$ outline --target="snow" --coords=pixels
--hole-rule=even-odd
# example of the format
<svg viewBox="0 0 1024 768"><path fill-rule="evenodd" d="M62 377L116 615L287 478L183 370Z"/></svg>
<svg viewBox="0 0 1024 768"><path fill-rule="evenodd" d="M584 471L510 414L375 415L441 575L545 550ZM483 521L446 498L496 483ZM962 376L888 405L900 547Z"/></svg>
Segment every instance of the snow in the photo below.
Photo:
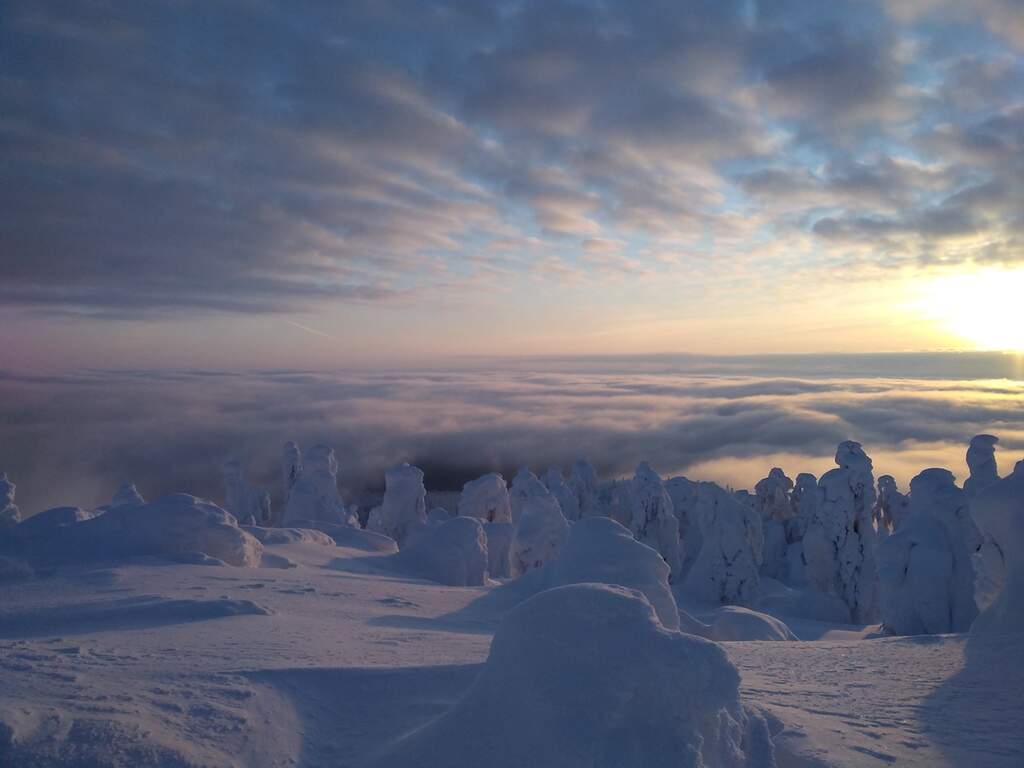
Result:
<svg viewBox="0 0 1024 768"><path fill-rule="evenodd" d="M297 520L315 520L340 525L357 525L356 516L346 508L337 487L337 478L338 466L333 449L320 443L307 451L301 472L291 489L282 520L282 525L293 526Z"/></svg>
<svg viewBox="0 0 1024 768"><path fill-rule="evenodd" d="M971 561L971 554L979 537L968 514L965 493L955 486L953 475L946 469L926 469L911 481L909 515L896 532L881 542L878 552L878 564L881 593L881 617L886 630L894 634L935 634L967 631L977 615L974 593L975 574Z"/></svg>
<svg viewBox="0 0 1024 768"><path fill-rule="evenodd" d="M524 467L519 470L514 478L509 494L512 524L518 525L524 508L532 499L546 499L557 504L557 501L547 488L529 469Z"/></svg>
<svg viewBox="0 0 1024 768"><path fill-rule="evenodd" d="M594 467L584 459L579 459L573 464L568 482L568 486L577 498L580 518L588 517L602 514L598 504L598 479Z"/></svg>
<svg viewBox="0 0 1024 768"><path fill-rule="evenodd" d="M755 485L756 505L761 516L764 541L761 574L774 578L782 578L788 573L787 552L787 529L789 522L793 517L793 510L790 494L794 486L793 481L787 477L781 468L772 468L767 477L761 480Z"/></svg>
<svg viewBox="0 0 1024 768"><path fill-rule="evenodd" d="M6 473L0 471L0 532L5 527L11 526L18 523L21 518L19 509L15 503L16 485L9 480Z"/></svg>
<svg viewBox="0 0 1024 768"><path fill-rule="evenodd" d="M877 529L880 535L885 535L900 528L909 513L910 498L898 490L895 479L889 475L883 475L878 478L878 493L874 515Z"/></svg>
<svg viewBox="0 0 1024 768"><path fill-rule="evenodd" d="M563 515L557 501L551 494L544 496L533 496L526 501L516 526L510 552L511 574L517 576L542 566L557 557L568 535L569 524Z"/></svg>
<svg viewBox="0 0 1024 768"><path fill-rule="evenodd" d="M379 532L394 539L401 548L413 529L426 522L426 491L423 483L424 473L418 468L405 463L385 471L385 491L379 519Z"/></svg>
<svg viewBox="0 0 1024 768"><path fill-rule="evenodd" d="M267 525L271 523L271 509L269 493L249 486L245 479L244 471L238 458L230 458L225 461L223 468L225 487L225 509L239 521L246 524Z"/></svg>
<svg viewBox="0 0 1024 768"><path fill-rule="evenodd" d="M775 617L739 606L722 606L714 611L712 620L707 633L703 635L709 639L721 642L734 641L794 641L799 640L783 621Z"/></svg>
<svg viewBox="0 0 1024 768"><path fill-rule="evenodd" d="M978 494L999 480L998 470L995 455L995 446L999 441L997 437L987 434L981 434L973 437L970 441L966 456L966 460L969 470L969 477L964 483L964 490L969 498Z"/></svg>
<svg viewBox="0 0 1024 768"><path fill-rule="evenodd" d="M511 557L512 547L515 536L515 527L509 522L485 522L483 526L487 544L488 562L488 570L491 577L496 579L512 577Z"/></svg>
<svg viewBox="0 0 1024 768"><path fill-rule="evenodd" d="M646 462L642 462L637 468L634 476L631 496L632 502L631 529L637 540L650 546L661 554L670 568L670 580L675 580L681 573L682 561L680 551L679 524L674 512L672 501L665 489L661 479Z"/></svg>
<svg viewBox="0 0 1024 768"><path fill-rule="evenodd" d="M758 595L759 573L756 551L751 542L751 518L757 515L727 491L713 483L700 482L697 489L697 498L690 524L699 526L701 538L700 549L683 581L683 588L686 594L699 601L713 605L726 604L750 605Z"/></svg>
<svg viewBox="0 0 1024 768"><path fill-rule="evenodd" d="M445 714L399 741L370 765L387 768L560 766L616 766L620 768L652 768L683 765L768 766L774 761L764 719L746 714L739 700L739 676L723 650L711 642L664 628L642 593L609 585L581 584L546 590L510 611L495 634L487 660L470 689Z"/></svg>
<svg viewBox="0 0 1024 768"><path fill-rule="evenodd" d="M134 484L124 484L114 493L110 506L115 507L125 505L140 505L145 503L145 501L137 489Z"/></svg>
<svg viewBox="0 0 1024 768"><path fill-rule="evenodd" d="M497 473L490 473L465 484L458 505L458 515L463 516L474 517L486 522L508 523L512 521L511 505L507 486L503 477Z"/></svg>
<svg viewBox="0 0 1024 768"><path fill-rule="evenodd" d="M478 586L486 583L488 572L488 558L487 541L482 523L473 517L457 517L435 526L422 525L411 533L405 546L398 556L403 564L407 564L416 574L441 584L452 586Z"/></svg>

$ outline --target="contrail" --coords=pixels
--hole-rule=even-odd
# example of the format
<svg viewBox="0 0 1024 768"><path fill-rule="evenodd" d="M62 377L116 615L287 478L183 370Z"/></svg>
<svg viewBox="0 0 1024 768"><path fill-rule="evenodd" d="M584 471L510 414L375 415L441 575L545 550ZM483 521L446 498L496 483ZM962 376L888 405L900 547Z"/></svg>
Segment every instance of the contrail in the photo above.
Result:
<svg viewBox="0 0 1024 768"><path fill-rule="evenodd" d="M307 326L291 320L284 319L284 322L308 333L327 338L333 339L334 337L327 333Z"/></svg>

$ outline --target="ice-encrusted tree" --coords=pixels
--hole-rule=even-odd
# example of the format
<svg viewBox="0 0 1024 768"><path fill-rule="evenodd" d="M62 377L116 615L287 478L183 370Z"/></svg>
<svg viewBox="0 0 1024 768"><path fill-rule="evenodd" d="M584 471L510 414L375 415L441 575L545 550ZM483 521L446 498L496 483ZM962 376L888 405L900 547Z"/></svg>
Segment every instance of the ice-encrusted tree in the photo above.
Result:
<svg viewBox="0 0 1024 768"><path fill-rule="evenodd" d="M519 469L513 480L509 494L512 524L518 524L523 510L528 502L535 498L549 499L558 503L547 487L537 477L529 468L524 467Z"/></svg>
<svg viewBox="0 0 1024 768"><path fill-rule="evenodd" d="M598 501L598 481L596 472L593 466L584 459L579 459L573 465L568 482L569 487L577 498L579 509L579 517L583 518L602 514Z"/></svg>
<svg viewBox="0 0 1024 768"><path fill-rule="evenodd" d="M126 483L121 486L114 494L110 506L115 507L129 505L140 505L145 503L144 499L138 491L134 484Z"/></svg>
<svg viewBox="0 0 1024 768"><path fill-rule="evenodd" d="M458 516L474 517L484 522L510 523L512 519L511 505L507 485L501 474L491 473L465 483L458 504Z"/></svg>
<svg viewBox="0 0 1024 768"><path fill-rule="evenodd" d="M233 515L240 523L254 525L269 525L271 516L269 493L248 485L240 460L230 456L223 465L223 473L225 485L225 509Z"/></svg>
<svg viewBox="0 0 1024 768"><path fill-rule="evenodd" d="M673 508L672 501L659 476L646 462L641 462L634 473L632 492L632 512L630 528L636 539L658 551L669 565L671 574L670 579L674 581L680 577L682 563L680 549L679 526Z"/></svg>
<svg viewBox="0 0 1024 768"><path fill-rule="evenodd" d="M20 522L21 518L20 511L15 502L16 485L9 480L6 472L0 472L0 527L8 526L12 526Z"/></svg>
<svg viewBox="0 0 1024 768"><path fill-rule="evenodd" d="M781 468L772 468L767 476L755 485L756 502L762 523L764 540L763 561L761 567L761 574L773 578L784 578L787 573L787 527L793 515L792 503L790 494L794 486L793 482Z"/></svg>
<svg viewBox="0 0 1024 768"><path fill-rule="evenodd" d="M752 542L752 538L758 530L751 519L757 517L756 513L715 483L702 482L697 485L697 495L689 527L699 526L701 541L700 549L683 580L683 588L686 593L705 603L751 605L757 596L760 581L758 558L755 546L760 547L760 542Z"/></svg>
<svg viewBox="0 0 1024 768"><path fill-rule="evenodd" d="M512 575L517 576L540 567L556 558L561 550L569 531L569 523L565 518L557 501L552 495L543 496L537 495L529 497L525 502L516 526L510 554Z"/></svg>
<svg viewBox="0 0 1024 768"><path fill-rule="evenodd" d="M425 474L417 467L404 463L385 471L385 491L379 515L379 531L395 540L400 548L404 545L411 531L426 523L426 490L423 482Z"/></svg>
<svg viewBox="0 0 1024 768"><path fill-rule="evenodd" d="M899 529L909 513L909 497L899 491L894 478L889 475L883 475L878 478L878 493L873 515L879 535L882 537Z"/></svg>
<svg viewBox="0 0 1024 768"><path fill-rule="evenodd" d="M882 621L886 629L893 634L936 634L968 631L978 612L974 597L975 574L970 555L979 535L969 515L966 496L955 484L953 475L946 469L926 469L911 481L909 515L894 533L879 543L878 556Z"/></svg>
<svg viewBox="0 0 1024 768"><path fill-rule="evenodd" d="M878 583L875 551L877 538L872 519L875 495L871 460L855 441L845 441L838 446L835 459L838 467L825 473L819 481L820 504L809 524L803 540L805 572L808 583L820 591L835 594L845 601L855 622L866 624L876 620L878 611Z"/></svg>
<svg viewBox="0 0 1024 768"><path fill-rule="evenodd" d="M557 500L565 518L570 521L574 521L580 518L580 511L579 500L565 481L560 467L553 466L548 469L545 479L545 483L548 489Z"/></svg>
<svg viewBox="0 0 1024 768"><path fill-rule="evenodd" d="M352 512L347 509L337 488L337 478L338 466L334 451L330 446L319 444L309 449L306 454L301 473L293 486L287 503L283 520L283 525L299 525L303 521L316 521L358 527L358 520Z"/></svg>

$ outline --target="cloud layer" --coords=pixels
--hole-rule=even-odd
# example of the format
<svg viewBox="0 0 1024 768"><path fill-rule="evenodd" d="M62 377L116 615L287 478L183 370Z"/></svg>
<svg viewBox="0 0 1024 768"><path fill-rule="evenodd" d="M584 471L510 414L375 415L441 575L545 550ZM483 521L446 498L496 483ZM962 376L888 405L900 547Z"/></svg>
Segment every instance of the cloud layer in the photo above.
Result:
<svg viewBox="0 0 1024 768"><path fill-rule="evenodd" d="M491 289L535 274L565 284L665 276L709 282L743 273L760 289L780 274L877 277L896 268L929 269L936 265L1020 263L1024 249L1024 34L1015 0L844 2L605 2L537 0L242 3L99 3L13 1L6 4L0 32L4 183L0 188L0 303L25 311L117 318L217 311L250 314L458 295L469 288Z"/></svg>
<svg viewBox="0 0 1024 768"><path fill-rule="evenodd" d="M0 376L0 423L5 424L0 465L18 485L18 501L27 513L58 504L94 505L106 501L120 482L136 482L147 497L182 490L221 499L220 465L228 454L241 455L253 480L277 493L280 450L285 440L297 439L304 448L322 440L335 446L341 466L340 481L353 493L381 486L383 469L404 460L424 467L428 488L451 489L488 470L510 473L525 464L537 471L587 455L604 477L628 475L641 459L663 474L679 473L749 487L779 462L789 474L829 469L837 442L858 439L875 460L876 474L893 473L902 483L925 466L948 466L963 480L966 443L977 432L999 434L1003 470L1024 456L1024 377L972 380L959 373L957 356L946 357L946 377L935 377L941 367L934 356L924 379L907 374L929 366L912 356L884 361L892 373L886 378L823 375L837 366L828 358L804 358L800 375L754 374L749 359L604 360L603 366L552 362L527 368L491 365L452 370L328 374L304 372L100 372L58 377Z"/></svg>

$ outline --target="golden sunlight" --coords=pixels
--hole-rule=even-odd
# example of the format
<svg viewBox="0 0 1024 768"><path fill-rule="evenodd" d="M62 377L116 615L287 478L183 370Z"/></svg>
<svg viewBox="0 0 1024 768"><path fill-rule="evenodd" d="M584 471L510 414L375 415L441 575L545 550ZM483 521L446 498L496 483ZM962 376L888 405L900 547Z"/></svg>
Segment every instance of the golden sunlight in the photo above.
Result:
<svg viewBox="0 0 1024 768"><path fill-rule="evenodd" d="M920 309L941 328L978 349L1016 351L1024 351L1024 269L1006 270L993 269L938 278L925 285Z"/></svg>

